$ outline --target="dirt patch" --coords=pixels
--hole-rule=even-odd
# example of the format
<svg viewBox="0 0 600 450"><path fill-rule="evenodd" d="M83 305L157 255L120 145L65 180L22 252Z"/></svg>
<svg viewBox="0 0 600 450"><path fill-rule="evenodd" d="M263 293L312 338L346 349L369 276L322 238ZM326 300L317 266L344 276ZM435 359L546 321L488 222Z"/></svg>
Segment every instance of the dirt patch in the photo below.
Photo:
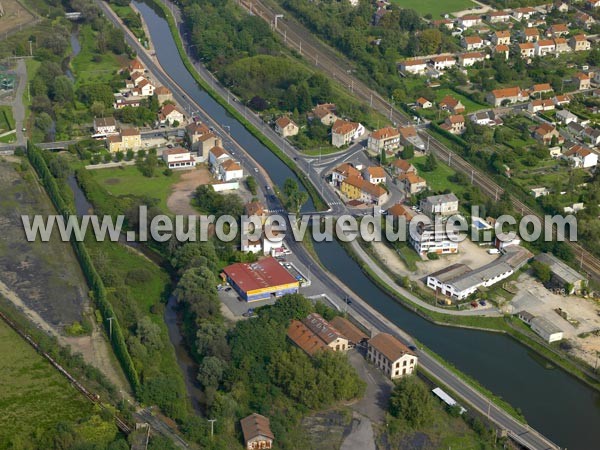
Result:
<svg viewBox="0 0 600 450"><path fill-rule="evenodd" d="M302 427L311 444L310 448L318 448L324 450L339 450L344 437L350 433L352 428L352 417L349 411L332 410L313 414L302 419Z"/></svg>
<svg viewBox="0 0 600 450"><path fill-rule="evenodd" d="M194 169L183 173L178 182L172 186L172 192L167 201L167 207L172 213L182 215L194 215L198 213L190 204L194 191L198 186L208 184L212 178L207 166L199 166Z"/></svg>
<svg viewBox="0 0 600 450"><path fill-rule="evenodd" d="M118 178L109 178L104 181L105 184L110 185L115 185L120 183L122 181Z"/></svg>
<svg viewBox="0 0 600 450"><path fill-rule="evenodd" d="M386 267L394 273L403 276L407 275L410 276L413 274L407 268L397 253L392 249L382 242L372 242L372 247L379 260L385 261Z"/></svg>
<svg viewBox="0 0 600 450"><path fill-rule="evenodd" d="M22 29L26 25L34 21L35 17L18 2L15 0L2 0L0 12L4 12L0 19L0 35L5 35L6 33L10 33L18 29Z"/></svg>
<svg viewBox="0 0 600 450"><path fill-rule="evenodd" d="M48 242L27 242L20 214L31 216L38 214L44 216L55 213L50 201L41 187L37 182L31 169L21 174L16 170L22 159L15 157L5 157L0 164L0 184L3 188L3 194L0 198L0 294L10 301L35 325L49 334L57 337L61 345L70 345L74 352L80 352L85 360L102 371L121 389L127 389L118 373L115 363L111 361L111 351L100 330L96 329L91 336L75 337L65 337L64 327L91 315L93 306L88 297L88 286L69 242L61 242L54 234Z"/></svg>

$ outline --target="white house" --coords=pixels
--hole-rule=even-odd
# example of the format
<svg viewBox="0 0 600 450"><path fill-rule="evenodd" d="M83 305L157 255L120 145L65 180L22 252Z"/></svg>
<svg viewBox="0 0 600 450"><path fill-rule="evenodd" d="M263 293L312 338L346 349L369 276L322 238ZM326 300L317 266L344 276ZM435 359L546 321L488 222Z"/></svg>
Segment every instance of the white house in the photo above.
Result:
<svg viewBox="0 0 600 450"><path fill-rule="evenodd" d="M171 104L165 104L161 109L158 114L158 120L160 124L164 124L171 125L175 123L182 124L185 119L183 112L178 109L175 105Z"/></svg>
<svg viewBox="0 0 600 450"><path fill-rule="evenodd" d="M455 194L451 193L447 194L444 194L427 197L420 202L420 206L424 214L432 218L437 215L448 216L458 213L459 201Z"/></svg>
<svg viewBox="0 0 600 450"><path fill-rule="evenodd" d="M105 118L95 118L93 125L95 135L108 135L117 133L117 128L115 119L112 117L107 117Z"/></svg>
<svg viewBox="0 0 600 450"><path fill-rule="evenodd" d="M458 233L446 225L440 226L435 226L434 224L426 225L420 222L414 232L409 233L409 242L418 254L425 255L428 253L449 254L453 254L458 252Z"/></svg>
<svg viewBox="0 0 600 450"><path fill-rule="evenodd" d="M547 54L554 53L556 46L554 41L549 39L544 40L540 40L535 43L535 52L536 56L546 56Z"/></svg>
<svg viewBox="0 0 600 450"><path fill-rule="evenodd" d="M562 340L563 338L563 333L561 329L547 319L543 317L536 317L530 320L531 329L543 339L549 343Z"/></svg>
<svg viewBox="0 0 600 450"><path fill-rule="evenodd" d="M336 147L342 147L342 146L350 143L361 136L366 131L362 124L339 119L333 124L331 132L332 136L332 145Z"/></svg>
<svg viewBox="0 0 600 450"><path fill-rule="evenodd" d="M411 350L392 335L385 333L379 333L368 341L367 359L381 370L389 379L396 379L413 373L417 366L418 358Z"/></svg>
<svg viewBox="0 0 600 450"><path fill-rule="evenodd" d="M243 178L243 171L239 163L232 159L227 159L219 163L217 170L217 178L221 181L228 182L238 180Z"/></svg>
<svg viewBox="0 0 600 450"><path fill-rule="evenodd" d="M386 180L386 172L382 167L378 166L371 166L366 168L363 172L363 178L369 182L376 185L381 183L385 184Z"/></svg>
<svg viewBox="0 0 600 450"><path fill-rule="evenodd" d="M431 59L434 69L439 70L444 70L456 66L456 60L454 56L450 55L444 55L442 56L436 56Z"/></svg>
<svg viewBox="0 0 600 450"><path fill-rule="evenodd" d="M469 51L475 50L479 49L483 47L483 40L478 36L465 36L467 37L463 37L461 41L461 45Z"/></svg>
<svg viewBox="0 0 600 450"><path fill-rule="evenodd" d="M412 60L407 60L400 62L399 67L400 71L404 73L413 74L417 75L425 73L427 69L427 61L423 59L416 59Z"/></svg>
<svg viewBox="0 0 600 450"><path fill-rule="evenodd" d="M230 155L221 147L222 143L220 139L218 139L215 146L209 151L208 160L210 166L215 167L223 161L230 158Z"/></svg>
<svg viewBox="0 0 600 450"><path fill-rule="evenodd" d="M469 67L475 64L475 63L485 61L486 58L484 53L480 52L469 52L458 55L458 59L459 63L462 67Z"/></svg>
<svg viewBox="0 0 600 450"><path fill-rule="evenodd" d="M556 118L559 122L564 124L567 125L572 122L576 122L578 121L578 117L574 114L567 110L560 110L556 112Z"/></svg>
<svg viewBox="0 0 600 450"><path fill-rule="evenodd" d="M570 160L575 168L585 168L596 167L598 163L598 155L589 149L579 146L575 146L563 154L566 159Z"/></svg>
<svg viewBox="0 0 600 450"><path fill-rule="evenodd" d="M465 15L457 19L457 23L463 28L468 28L483 24L482 23L482 17L477 15Z"/></svg>
<svg viewBox="0 0 600 450"><path fill-rule="evenodd" d="M399 148L400 144L400 132L395 128L390 127L386 127L373 131L368 138L368 148L373 151L378 152L382 150L393 150Z"/></svg>
<svg viewBox="0 0 600 450"><path fill-rule="evenodd" d="M168 168L173 169L190 168L195 166L195 162L191 155L190 151L185 149L181 147L174 147L176 148L167 149L162 152L162 157Z"/></svg>

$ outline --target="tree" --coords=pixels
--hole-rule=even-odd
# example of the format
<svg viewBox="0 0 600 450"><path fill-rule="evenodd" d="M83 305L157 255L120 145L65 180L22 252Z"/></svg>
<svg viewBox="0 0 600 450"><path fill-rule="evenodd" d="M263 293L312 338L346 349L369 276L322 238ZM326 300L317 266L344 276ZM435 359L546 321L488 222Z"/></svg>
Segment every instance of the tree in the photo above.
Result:
<svg viewBox="0 0 600 450"><path fill-rule="evenodd" d="M402 151L401 155L403 159L408 160L408 159L412 159L414 156L414 147L411 145L406 145Z"/></svg>
<svg viewBox="0 0 600 450"><path fill-rule="evenodd" d="M434 171L437 167L437 160L434 154L430 152L427 156L427 158L423 168L424 171L430 172Z"/></svg>
<svg viewBox="0 0 600 450"><path fill-rule="evenodd" d="M534 261L530 264L535 276L544 284L548 283L551 280L552 274L549 266L539 261Z"/></svg>
<svg viewBox="0 0 600 450"><path fill-rule="evenodd" d="M124 153L121 151L117 151L115 155L116 161L120 162L121 161L124 159Z"/></svg>
<svg viewBox="0 0 600 450"><path fill-rule="evenodd" d="M290 178L287 178L284 183L283 191L285 198L285 205L287 209L293 212L298 213L303 205L308 199L308 194L304 191L300 190L297 182Z"/></svg>
<svg viewBox="0 0 600 450"><path fill-rule="evenodd" d="M433 403L431 394L425 385L414 376L407 376L400 379L395 386L390 397L389 411L394 416L404 420L410 427L417 428L430 421L433 414Z"/></svg>
<svg viewBox="0 0 600 450"><path fill-rule="evenodd" d="M148 348L152 350L159 350L163 348L163 344L161 334L161 329L157 324L153 323L151 319L147 315L139 321L137 325L136 334L142 344Z"/></svg>
<svg viewBox="0 0 600 450"><path fill-rule="evenodd" d="M103 117L105 112L106 108L104 103L99 101L94 101L90 107L90 111L93 116L96 117Z"/></svg>
<svg viewBox="0 0 600 450"><path fill-rule="evenodd" d="M386 165L387 163L387 157L385 149L382 148L380 155L380 164L382 165Z"/></svg>
<svg viewBox="0 0 600 450"><path fill-rule="evenodd" d="M61 75L54 79L51 90L51 97L53 101L64 104L73 102L74 98L73 86L70 79L67 76Z"/></svg>
<svg viewBox="0 0 600 450"><path fill-rule="evenodd" d="M430 54L437 53L441 44L442 40L442 35L439 29L431 28L422 31L418 36L419 44L419 48L422 54Z"/></svg>
<svg viewBox="0 0 600 450"><path fill-rule="evenodd" d="M217 357L209 356L203 359L199 367L197 378L201 385L206 388L210 387L217 388L221 381L227 364Z"/></svg>

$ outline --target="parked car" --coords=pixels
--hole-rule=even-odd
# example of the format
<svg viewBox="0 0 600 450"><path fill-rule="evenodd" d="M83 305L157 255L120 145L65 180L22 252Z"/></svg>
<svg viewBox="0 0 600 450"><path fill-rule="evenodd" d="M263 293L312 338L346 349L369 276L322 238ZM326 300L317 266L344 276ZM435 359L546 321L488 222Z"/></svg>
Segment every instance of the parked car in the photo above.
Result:
<svg viewBox="0 0 600 450"><path fill-rule="evenodd" d="M489 254L499 254L500 252L499 250L495 248L490 248L492 249L488 249L487 252Z"/></svg>
<svg viewBox="0 0 600 450"><path fill-rule="evenodd" d="M484 300L480 300L479 303L481 306L486 306L486 301Z"/></svg>
<svg viewBox="0 0 600 450"><path fill-rule="evenodd" d="M477 308L478 307L478 303L476 301L472 301L474 302L471 302L471 306L474 308Z"/></svg>

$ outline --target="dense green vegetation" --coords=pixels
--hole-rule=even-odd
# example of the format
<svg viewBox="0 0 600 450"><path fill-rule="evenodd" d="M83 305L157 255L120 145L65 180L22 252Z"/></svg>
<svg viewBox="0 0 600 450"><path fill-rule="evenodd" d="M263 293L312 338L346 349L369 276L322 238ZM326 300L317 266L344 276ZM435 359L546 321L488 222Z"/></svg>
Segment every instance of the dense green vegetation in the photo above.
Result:
<svg viewBox="0 0 600 450"><path fill-rule="evenodd" d="M102 413L78 392L72 388L67 380L13 330L0 320L0 351L5 360L0 371L0 381L3 387L0 393L0 404L3 412L0 418L0 447L14 449L39 449L58 448L69 449L80 448L83 443L94 445L94 449L119 449L128 448L125 440L119 435L111 414Z"/></svg>

